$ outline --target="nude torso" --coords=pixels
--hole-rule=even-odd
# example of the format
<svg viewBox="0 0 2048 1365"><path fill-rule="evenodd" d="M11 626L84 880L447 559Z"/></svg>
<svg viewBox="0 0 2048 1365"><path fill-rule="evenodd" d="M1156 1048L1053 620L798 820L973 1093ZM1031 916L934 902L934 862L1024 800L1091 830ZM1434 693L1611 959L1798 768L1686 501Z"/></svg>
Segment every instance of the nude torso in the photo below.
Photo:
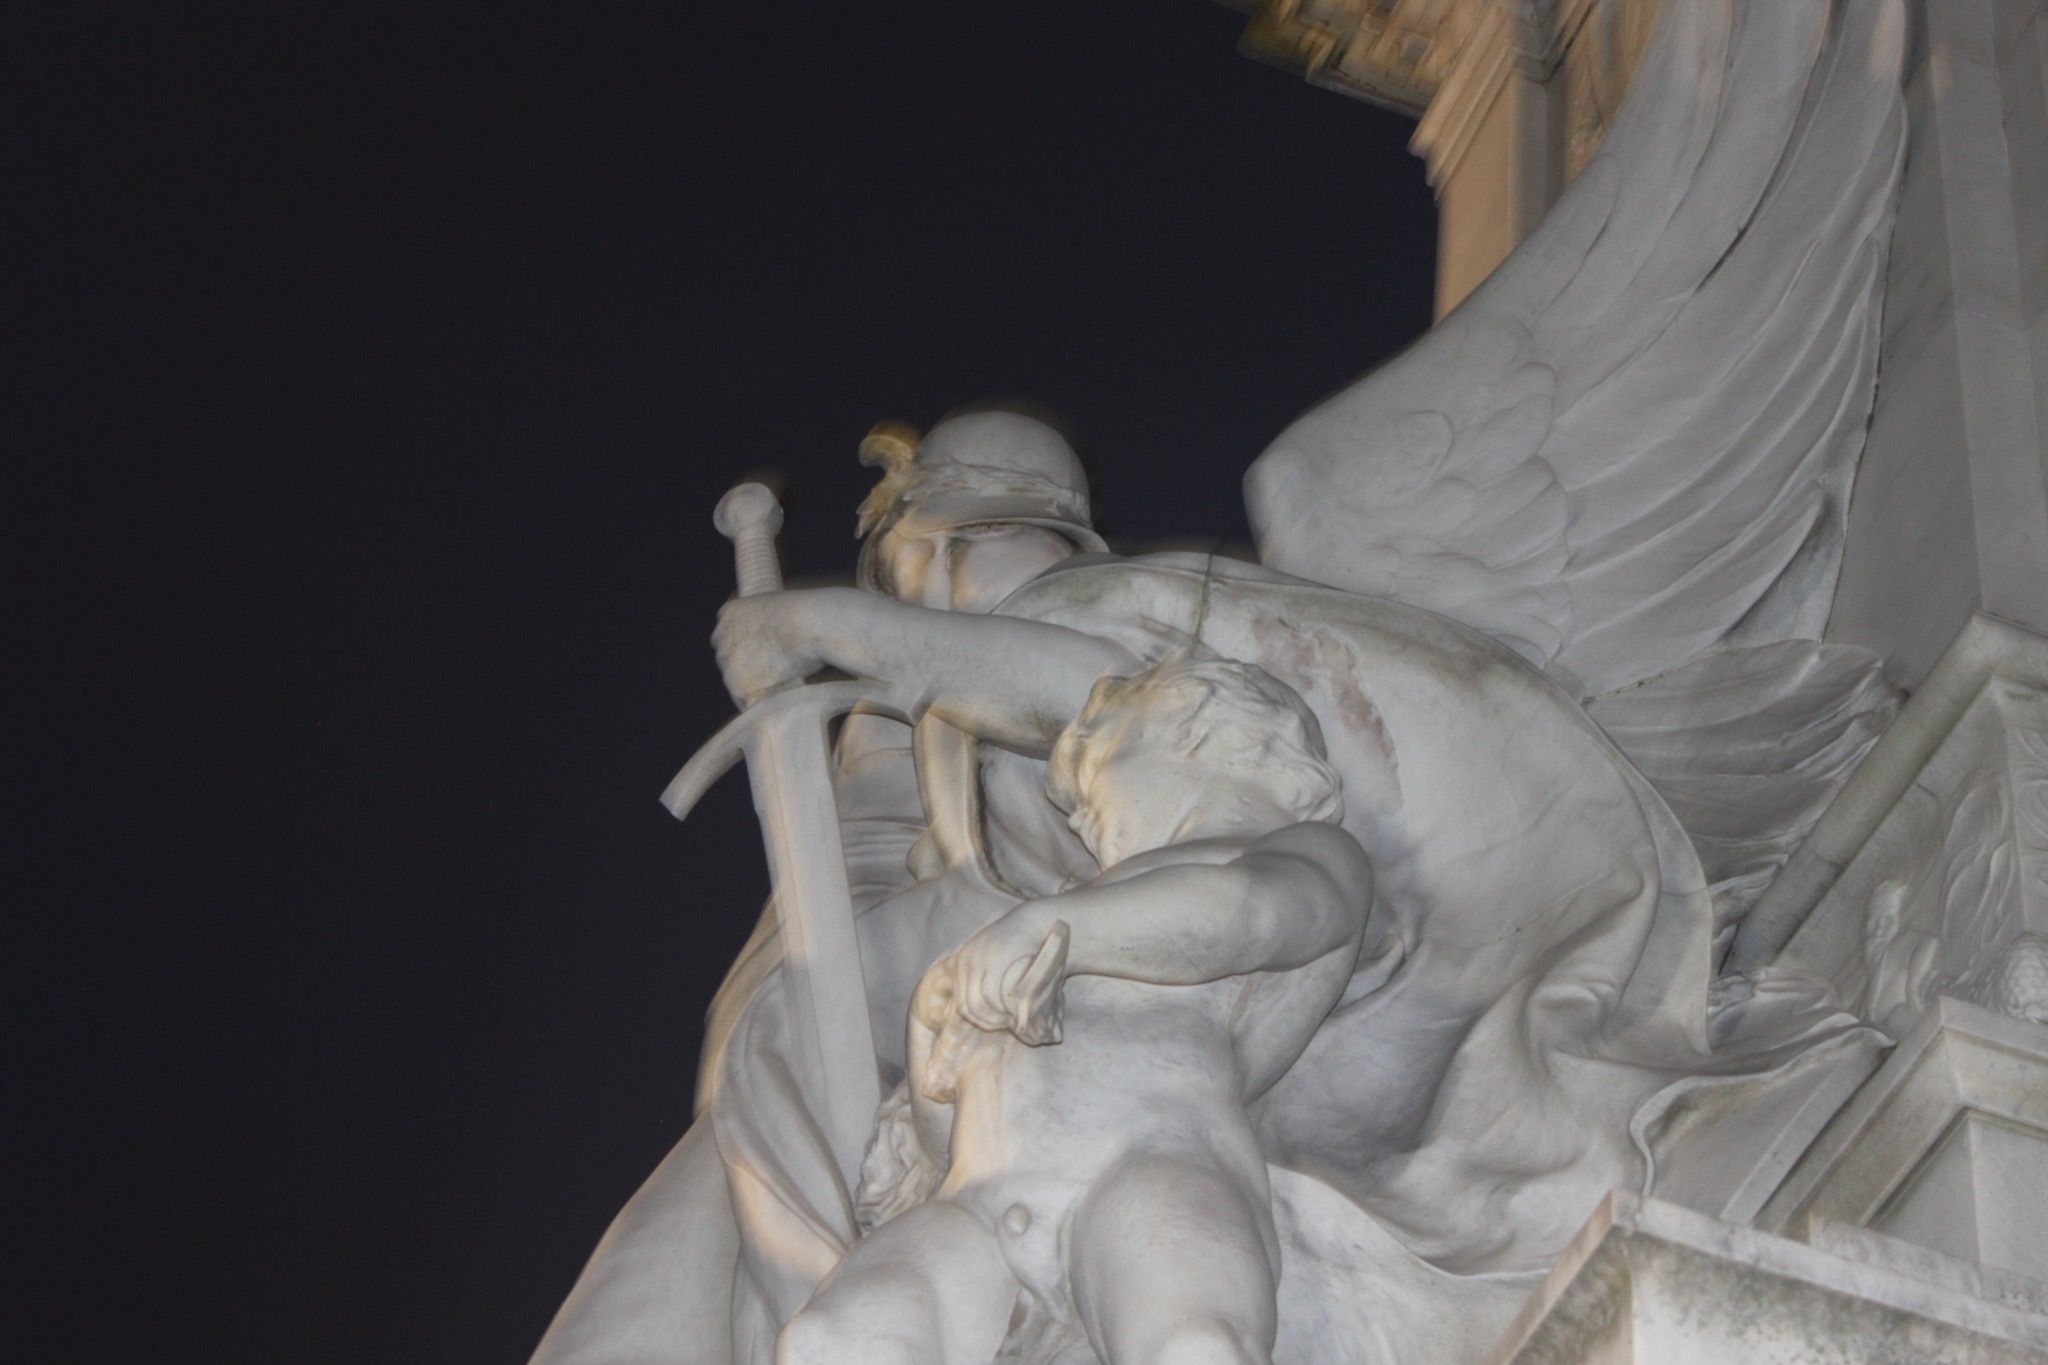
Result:
<svg viewBox="0 0 2048 1365"><path fill-rule="evenodd" d="M1121 1163L1137 1156L1182 1156L1225 1169L1263 1191L1264 1165L1242 1098L1241 1068L1231 1034L1231 1018L1252 982L1240 977L1198 986L1159 986L1094 976L1068 980L1065 1041L1034 1048L1005 1033L975 1033L960 1053L949 1173L937 1196L978 1211L998 1233L1004 1255L1021 1282L1046 1298L1062 1297L1062 1232L1089 1192Z"/></svg>
<svg viewBox="0 0 2048 1365"><path fill-rule="evenodd" d="M1123 1163L1142 1157L1182 1158L1223 1172L1265 1202L1266 1166L1246 1106L1290 1065L1345 988L1356 953L1348 950L1290 972L1234 976L1198 985L1167 985L1081 974L1066 980L1064 1042L1030 1047L1006 1032L982 1032L960 1022L938 1086L953 1093L949 1170L937 1196L973 1209L998 1230L1005 1256L1022 1282L1043 1294L1060 1293L1062 1232L1088 1195ZM1198 849L1183 845L1135 858L1097 880L1110 883L1167 862L1224 862L1242 847L1214 841ZM910 1077L924 1105L937 1102L925 1087L935 1078L918 1069Z"/></svg>

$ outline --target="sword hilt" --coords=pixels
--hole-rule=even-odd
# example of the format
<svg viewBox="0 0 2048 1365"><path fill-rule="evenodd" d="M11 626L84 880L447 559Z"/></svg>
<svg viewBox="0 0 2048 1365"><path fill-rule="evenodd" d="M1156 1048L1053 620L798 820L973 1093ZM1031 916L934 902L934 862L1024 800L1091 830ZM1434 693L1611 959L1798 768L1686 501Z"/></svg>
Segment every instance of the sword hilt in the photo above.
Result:
<svg viewBox="0 0 2048 1365"><path fill-rule="evenodd" d="M716 506L713 519L716 530L733 542L739 596L746 597L780 590L783 582L774 539L783 522L783 510L773 491L759 482L745 482L732 487Z"/></svg>

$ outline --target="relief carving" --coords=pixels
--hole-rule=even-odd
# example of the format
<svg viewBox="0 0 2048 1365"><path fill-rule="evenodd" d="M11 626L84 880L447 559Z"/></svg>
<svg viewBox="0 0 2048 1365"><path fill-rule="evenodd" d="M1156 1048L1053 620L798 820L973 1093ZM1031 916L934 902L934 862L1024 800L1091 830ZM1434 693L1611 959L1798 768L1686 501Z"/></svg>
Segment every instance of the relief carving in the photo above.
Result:
<svg viewBox="0 0 2048 1365"><path fill-rule="evenodd" d="M2018 1018L2048 1020L2048 940L2039 932L2048 890L2048 689L1999 678L1994 680L1900 805L1905 831L1896 872L1878 885L1866 907L1865 961L1868 977L1859 1009L1895 1036L1910 1028L1941 994L1965 998Z"/></svg>

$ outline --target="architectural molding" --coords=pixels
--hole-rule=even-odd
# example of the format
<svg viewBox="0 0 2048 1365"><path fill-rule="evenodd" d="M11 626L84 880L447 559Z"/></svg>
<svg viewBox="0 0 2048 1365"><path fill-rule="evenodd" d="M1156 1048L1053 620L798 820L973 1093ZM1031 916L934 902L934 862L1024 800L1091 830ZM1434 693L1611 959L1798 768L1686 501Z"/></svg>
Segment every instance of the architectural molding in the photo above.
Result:
<svg viewBox="0 0 2048 1365"><path fill-rule="evenodd" d="M1488 1359L1490 1365L1821 1365L1850 1361L1939 1360L1952 1365L2035 1365L2048 1359L2048 1317L2010 1302L1982 1271L1959 1266L1945 1277L1931 1276L1922 1257L1891 1254L1884 1242L1822 1248L1727 1223L1674 1205L1617 1192L1609 1196Z"/></svg>
<svg viewBox="0 0 2048 1365"><path fill-rule="evenodd" d="M1824 1129L1759 1213L1756 1226L1773 1232L1811 1233L1816 1220L1890 1236L1936 1254L2025 1278L2035 1296L2048 1296L2040 1275L2048 1260L2048 1223L2040 1219L2040 1193L2048 1176L2048 1026L2009 1018L1966 1002L1943 998Z"/></svg>
<svg viewBox="0 0 2048 1365"><path fill-rule="evenodd" d="M1411 149L1423 159L1440 204L1439 313L1447 312L1533 228L1604 139L1654 22L1659 0L1224 0L1254 14L1243 41L1247 53L1302 72L1311 83L1419 118Z"/></svg>
<svg viewBox="0 0 2048 1365"><path fill-rule="evenodd" d="M1730 968L1752 972L1775 955L1777 967L1825 976L1840 999L1897 1036L1911 1029L1941 995L1962 995L2020 1017L2048 1017L2048 636L1980 614L1969 624L1747 918L1731 953Z"/></svg>

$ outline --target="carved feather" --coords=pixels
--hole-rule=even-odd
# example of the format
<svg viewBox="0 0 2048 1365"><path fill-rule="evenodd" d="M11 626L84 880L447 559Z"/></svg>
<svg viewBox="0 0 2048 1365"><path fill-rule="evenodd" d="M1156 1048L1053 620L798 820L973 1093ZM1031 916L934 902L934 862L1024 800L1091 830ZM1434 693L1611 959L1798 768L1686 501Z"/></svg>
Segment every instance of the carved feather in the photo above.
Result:
<svg viewBox="0 0 2048 1365"><path fill-rule="evenodd" d="M1251 521L1265 562L1292 574L1433 609L1495 634L1586 698L1659 675L1717 646L1819 637L1833 592L1848 496L1873 396L1884 263L1903 145L1902 24L1897 0L1694 0L1668 6L1608 142L1544 222L1466 302L1405 353L1301 417L1253 464L1245 482Z"/></svg>

